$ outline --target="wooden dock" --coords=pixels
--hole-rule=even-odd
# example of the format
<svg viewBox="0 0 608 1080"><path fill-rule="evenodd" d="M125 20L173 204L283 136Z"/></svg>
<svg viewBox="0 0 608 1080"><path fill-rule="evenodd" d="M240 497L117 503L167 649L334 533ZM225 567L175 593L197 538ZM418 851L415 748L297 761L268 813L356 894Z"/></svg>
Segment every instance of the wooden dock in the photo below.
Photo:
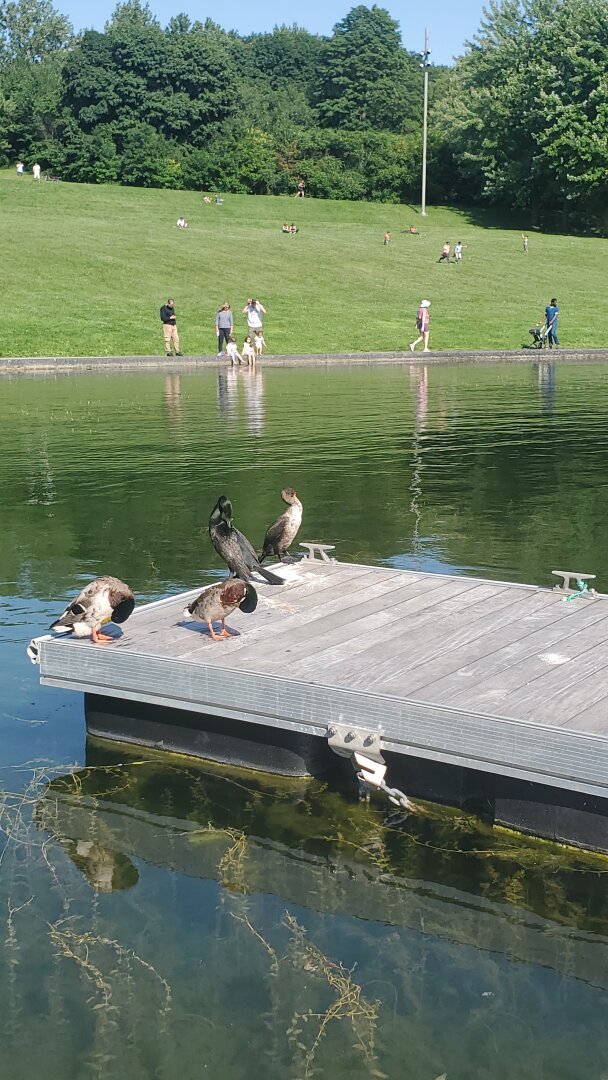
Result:
<svg viewBox="0 0 608 1080"><path fill-rule="evenodd" d="M337 729L374 739L381 750L604 798L608 797L608 597L587 595L572 596L550 588L307 559L285 569L285 586L259 585L260 606L252 616L237 611L227 622L239 635L214 643L201 625L181 619L183 608L199 589L137 608L119 639L103 648L72 639L38 639L41 682L94 695L207 714L323 738Z"/></svg>

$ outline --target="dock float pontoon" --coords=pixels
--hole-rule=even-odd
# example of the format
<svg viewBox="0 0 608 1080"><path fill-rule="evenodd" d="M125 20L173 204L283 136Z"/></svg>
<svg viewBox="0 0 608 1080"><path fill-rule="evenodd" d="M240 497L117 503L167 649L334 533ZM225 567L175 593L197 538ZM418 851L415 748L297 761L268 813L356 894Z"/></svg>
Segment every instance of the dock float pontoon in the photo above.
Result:
<svg viewBox="0 0 608 1080"><path fill-rule="evenodd" d="M495 821L533 834L608 852L608 598L589 589L586 576L559 572L561 584L552 588L329 561L322 559L310 557L279 571L287 576L284 586L257 585L260 601L255 614L234 613L226 622L236 635L215 643L201 625L183 620L183 609L201 590L197 589L137 608L115 642L102 648L83 640L43 637L32 642L43 683L84 692L88 733L95 736L288 774L323 773L337 754L357 763L368 760L372 784L374 771L411 795L479 809Z"/></svg>

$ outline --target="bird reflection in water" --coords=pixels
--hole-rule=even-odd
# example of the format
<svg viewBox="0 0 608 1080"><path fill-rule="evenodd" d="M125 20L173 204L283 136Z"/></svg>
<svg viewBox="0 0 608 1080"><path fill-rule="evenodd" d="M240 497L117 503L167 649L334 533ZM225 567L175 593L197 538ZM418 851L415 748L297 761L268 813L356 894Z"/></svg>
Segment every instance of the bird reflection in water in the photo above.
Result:
<svg viewBox="0 0 608 1080"><path fill-rule="evenodd" d="M105 893L129 889L139 882L139 874L137 869L126 855L88 840L79 839L73 842L63 843L73 862L84 875L96 892Z"/></svg>

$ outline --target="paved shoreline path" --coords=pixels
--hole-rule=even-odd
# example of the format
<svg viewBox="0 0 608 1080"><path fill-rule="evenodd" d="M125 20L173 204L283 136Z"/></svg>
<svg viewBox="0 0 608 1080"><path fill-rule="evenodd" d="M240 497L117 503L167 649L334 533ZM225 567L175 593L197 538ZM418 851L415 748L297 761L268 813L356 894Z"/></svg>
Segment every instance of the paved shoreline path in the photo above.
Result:
<svg viewBox="0 0 608 1080"><path fill-rule="evenodd" d="M413 365L490 363L537 362L587 363L608 361L608 349L585 349L533 350L521 348L510 350L467 351L432 351L426 356L412 354L409 350L383 353L312 354L263 356L261 368L284 367L378 365ZM82 357L0 357L0 375L79 372L87 370L134 370L185 371L200 368L224 368L228 366L225 359L203 354L168 358L159 355Z"/></svg>

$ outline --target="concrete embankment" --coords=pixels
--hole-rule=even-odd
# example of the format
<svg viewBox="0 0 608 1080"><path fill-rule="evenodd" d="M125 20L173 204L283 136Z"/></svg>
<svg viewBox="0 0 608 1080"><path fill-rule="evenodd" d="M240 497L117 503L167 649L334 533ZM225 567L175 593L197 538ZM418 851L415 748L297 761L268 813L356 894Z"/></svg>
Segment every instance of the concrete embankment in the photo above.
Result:
<svg viewBox="0 0 608 1080"><path fill-rule="evenodd" d="M608 362L608 349L582 349L536 350L521 348L516 350L459 351L430 352L427 356L419 352L318 354L264 356L260 362L264 368L380 365L502 363L552 361L572 363ZM196 355L170 358L143 355L139 356L61 357L0 357L0 375L47 374L66 374L87 371L185 371L206 368L222 368L227 366L226 359L213 356Z"/></svg>

